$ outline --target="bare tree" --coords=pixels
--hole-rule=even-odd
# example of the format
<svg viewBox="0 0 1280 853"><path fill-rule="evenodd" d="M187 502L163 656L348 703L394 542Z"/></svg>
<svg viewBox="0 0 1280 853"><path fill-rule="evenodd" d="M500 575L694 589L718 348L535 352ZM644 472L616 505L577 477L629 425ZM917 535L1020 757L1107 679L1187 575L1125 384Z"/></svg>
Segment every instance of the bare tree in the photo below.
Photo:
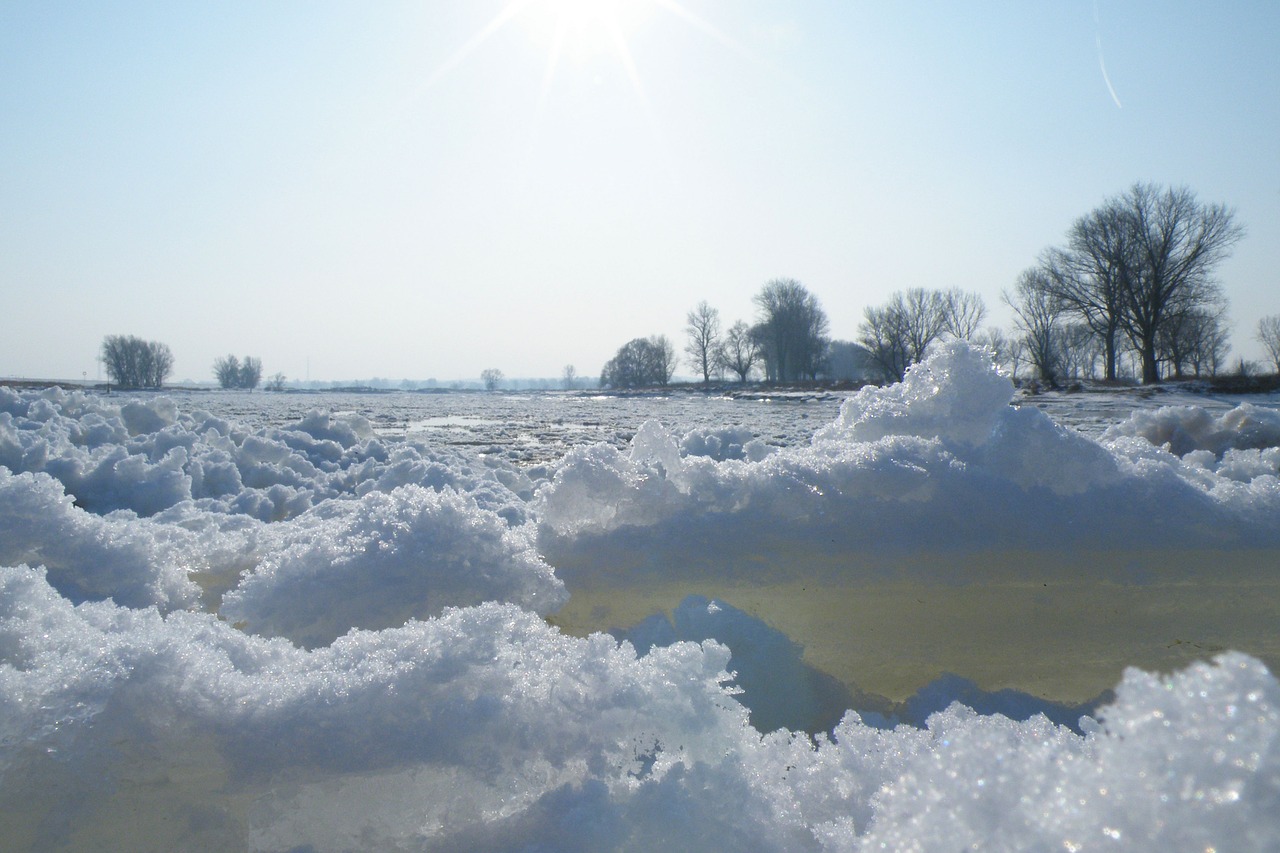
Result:
<svg viewBox="0 0 1280 853"><path fill-rule="evenodd" d="M907 368L912 362L907 340L906 319L900 300L896 306L893 302L884 306L869 306L864 309L864 318L859 327L859 341L868 351L873 362L879 370L884 381L894 382L903 380Z"/></svg>
<svg viewBox="0 0 1280 853"><path fill-rule="evenodd" d="M612 388L631 388L656 385L667 385L673 375L676 363L674 349L669 340L664 336L659 335L648 338L636 338L625 344L603 368L600 380L601 387Z"/></svg>
<svg viewBox="0 0 1280 853"><path fill-rule="evenodd" d="M1010 369L1010 376L1015 382L1018 378L1019 372L1019 368L1026 358L1026 344L1024 338L1020 335L1009 337L1007 343L1008 362Z"/></svg>
<svg viewBox="0 0 1280 853"><path fill-rule="evenodd" d="M118 386L128 388L160 388L173 368L173 356L168 346L158 342L148 342L134 336L108 335L104 338L101 358L111 380Z"/></svg>
<svg viewBox="0 0 1280 853"><path fill-rule="evenodd" d="M1047 274L1042 266L1026 269L1019 275L1013 295L1006 291L1003 295L1004 301L1014 310L1016 326L1024 343L1027 357L1036 368L1040 378L1055 384L1060 368L1059 362L1060 350L1058 341L1063 305L1054 294Z"/></svg>
<svg viewBox="0 0 1280 853"><path fill-rule="evenodd" d="M1216 373L1230 350L1225 297L1217 301L1170 314L1160 329L1157 345L1161 360L1169 366L1175 379L1183 379L1190 370L1195 376Z"/></svg>
<svg viewBox="0 0 1280 853"><path fill-rule="evenodd" d="M491 368L481 371L481 380L484 386L487 391L494 391L498 389L503 381L504 375L501 370L494 368Z"/></svg>
<svg viewBox="0 0 1280 853"><path fill-rule="evenodd" d="M754 300L760 311L760 321L757 327L768 380L791 381L804 377L815 378L822 368L828 337L829 321L818 300L799 282L793 279L774 279L764 285Z"/></svg>
<svg viewBox="0 0 1280 853"><path fill-rule="evenodd" d="M575 390L577 383L577 376L575 367L571 364L567 364L563 369L562 374L562 379L564 390Z"/></svg>
<svg viewBox="0 0 1280 853"><path fill-rule="evenodd" d="M1056 349L1055 362L1062 375L1070 379L1093 378L1096 373L1096 366L1102 351L1096 334L1087 324L1080 322L1064 322L1060 326L1054 342Z"/></svg>
<svg viewBox="0 0 1280 853"><path fill-rule="evenodd" d="M1257 340L1265 347L1274 365L1276 372L1280 375L1280 315L1269 315L1261 318L1258 323L1256 335Z"/></svg>
<svg viewBox="0 0 1280 853"><path fill-rule="evenodd" d="M214 363L214 371L215 377L221 387L225 389L244 389L251 390L257 387L261 380L263 367L260 359L246 356L243 361L231 354L223 358L216 359Z"/></svg>
<svg viewBox="0 0 1280 853"><path fill-rule="evenodd" d="M738 376L740 382L746 382L760 358L759 348L755 337L745 322L738 320L726 331L718 355L720 366L724 369L732 372Z"/></svg>
<svg viewBox="0 0 1280 853"><path fill-rule="evenodd" d="M1120 276L1124 308L1122 323L1142 362L1142 380L1145 385L1159 381L1158 341L1161 327L1169 316L1212 303L1217 293L1211 279L1212 269L1228 255L1245 230L1234 222L1234 212L1222 205L1202 205L1191 190L1184 188L1161 189L1152 184L1135 184L1127 193L1107 203L1116 210L1130 244L1115 258Z"/></svg>
<svg viewBox="0 0 1280 853"><path fill-rule="evenodd" d="M973 340L977 334L980 326L986 315L986 306L980 294L952 288L942 294L943 306L943 331L958 340Z"/></svg>
<svg viewBox="0 0 1280 853"><path fill-rule="evenodd" d="M910 288L903 294L895 294L891 303L896 301L905 313L907 344L912 364L923 360L929 347L943 336L947 322L947 299L941 292L928 290L921 288Z"/></svg>
<svg viewBox="0 0 1280 853"><path fill-rule="evenodd" d="M261 380L263 370L261 360L255 357L245 357L241 363L240 372L240 387L248 390L252 390L257 387Z"/></svg>
<svg viewBox="0 0 1280 853"><path fill-rule="evenodd" d="M688 340L684 350L691 360L691 367L702 374L704 384L708 383L716 365L720 334L720 318L718 310L711 307L706 301L702 301L686 316L686 332Z"/></svg>
<svg viewBox="0 0 1280 853"><path fill-rule="evenodd" d="M238 387L240 379L240 366L239 359L232 354L216 359L214 363L214 371L215 377L221 388L230 389Z"/></svg>
<svg viewBox="0 0 1280 853"><path fill-rule="evenodd" d="M656 383L662 386L668 385L673 377L677 364L677 360L674 347L668 338L664 335L656 335L649 338L651 365L651 372Z"/></svg>
<svg viewBox="0 0 1280 853"><path fill-rule="evenodd" d="M268 391L279 392L285 391L286 376L283 372L278 372L269 377L263 388Z"/></svg>
<svg viewBox="0 0 1280 853"><path fill-rule="evenodd" d="M1041 256L1041 265L1049 277L1048 282L1058 300L1094 332L1101 344L1104 362L1104 379L1116 380L1118 345L1125 311L1121 260L1131 249L1132 244L1124 218L1116 207L1097 209L1076 221L1068 233L1068 249L1050 249Z"/></svg>
<svg viewBox="0 0 1280 853"><path fill-rule="evenodd" d="M860 330L859 342L867 348L888 381L900 381L909 366L923 359L929 347L943 336L948 327L949 297L945 294L920 287L894 293L884 306L866 308ZM960 304L962 298L957 296L956 310L965 312L964 320L957 314L956 319L957 327L967 331L968 313L973 310L972 306Z"/></svg>

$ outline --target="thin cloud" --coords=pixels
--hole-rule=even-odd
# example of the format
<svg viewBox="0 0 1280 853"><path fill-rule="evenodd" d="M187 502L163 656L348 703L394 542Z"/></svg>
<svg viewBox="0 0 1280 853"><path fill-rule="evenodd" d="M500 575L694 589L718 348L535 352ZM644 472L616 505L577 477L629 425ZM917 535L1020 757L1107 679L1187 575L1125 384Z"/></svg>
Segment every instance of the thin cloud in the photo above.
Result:
<svg viewBox="0 0 1280 853"><path fill-rule="evenodd" d="M1095 41L1099 65L1104 82L1111 97L1117 108L1124 108L1109 77L1105 64L1100 32L1100 24L1098 4L1095 0L1093 9L1095 22Z"/></svg>

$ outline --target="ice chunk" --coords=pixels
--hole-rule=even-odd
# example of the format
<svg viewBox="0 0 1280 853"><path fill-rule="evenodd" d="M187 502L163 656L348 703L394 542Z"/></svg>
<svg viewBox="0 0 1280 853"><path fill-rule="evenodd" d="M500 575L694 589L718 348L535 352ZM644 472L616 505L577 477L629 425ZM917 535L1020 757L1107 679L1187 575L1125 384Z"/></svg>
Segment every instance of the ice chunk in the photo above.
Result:
<svg viewBox="0 0 1280 853"><path fill-rule="evenodd" d="M989 352L960 341L939 344L928 359L910 366L903 381L886 387L867 386L845 402L835 423L817 432L813 441L869 442L893 435L906 435L941 439L949 445L976 446L986 441L1006 412L1015 392L1011 380L995 371Z"/></svg>
<svg viewBox="0 0 1280 853"><path fill-rule="evenodd" d="M564 586L533 549L531 528L510 528L504 520L451 490L436 492L416 486L403 486L389 493L371 493L356 501L328 505L295 523L282 550L270 556L223 598L221 613L254 633L285 637L308 647L327 644L353 628L376 629L399 626L409 619L439 615L446 607L509 600L537 613L552 613L565 599Z"/></svg>

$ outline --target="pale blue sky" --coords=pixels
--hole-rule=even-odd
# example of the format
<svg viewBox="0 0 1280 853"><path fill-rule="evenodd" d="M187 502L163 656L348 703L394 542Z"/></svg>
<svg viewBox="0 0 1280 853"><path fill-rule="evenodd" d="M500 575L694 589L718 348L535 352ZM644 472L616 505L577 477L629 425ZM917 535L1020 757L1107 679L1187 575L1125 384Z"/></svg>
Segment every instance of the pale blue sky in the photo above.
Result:
<svg viewBox="0 0 1280 853"><path fill-rule="evenodd" d="M566 363L591 376L629 338L664 332L682 345L684 313L705 298L729 321L752 318L751 296L771 277L797 277L823 301L836 337L853 339L864 308L910 286L979 290L1002 325L1001 291L1079 216L1137 180L1191 186L1204 201L1230 204L1249 233L1219 273L1231 301L1237 356L1261 357L1251 333L1258 317L1280 309L1280 2L1106 2L907 3L596 0L618 12L617 38L570 0L531 0L481 39L508 6L504 0L401 3L67 3L6 1L0 5L0 273L5 303L0 375L92 378L104 334L132 334L169 343L177 359L173 378L210 379L213 359L228 352L261 356L266 372L318 379L472 377L493 366L512 376L558 376ZM552 65L558 13L578 17Z"/></svg>

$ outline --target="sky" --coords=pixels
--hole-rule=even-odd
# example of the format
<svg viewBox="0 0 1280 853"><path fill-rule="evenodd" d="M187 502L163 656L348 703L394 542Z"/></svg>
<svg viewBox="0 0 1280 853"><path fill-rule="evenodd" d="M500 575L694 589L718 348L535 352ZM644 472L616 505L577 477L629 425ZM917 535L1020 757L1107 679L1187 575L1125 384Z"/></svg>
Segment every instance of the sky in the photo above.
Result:
<svg viewBox="0 0 1280 853"><path fill-rule="evenodd" d="M1217 273L1230 301L1235 358L1262 359L1256 319L1280 311L1280 5L1270 1L1224 3L1082 0L961 4L733 0L423 0L416 2L49 3L7 0L0 7L0 284L4 308L0 377L97 378L102 337L119 333L167 343L176 357L172 380L211 381L213 360L227 354L260 357L265 372L299 380L472 379L489 367L513 377L593 376L628 339L664 333L682 349L686 313L704 299L729 323L756 318L752 297L771 278L796 278L821 300L835 338L855 340L864 309L909 286L978 291L998 326L1011 322L1000 294L1081 216L1138 181L1192 188L1203 202L1228 204L1248 233Z"/></svg>

